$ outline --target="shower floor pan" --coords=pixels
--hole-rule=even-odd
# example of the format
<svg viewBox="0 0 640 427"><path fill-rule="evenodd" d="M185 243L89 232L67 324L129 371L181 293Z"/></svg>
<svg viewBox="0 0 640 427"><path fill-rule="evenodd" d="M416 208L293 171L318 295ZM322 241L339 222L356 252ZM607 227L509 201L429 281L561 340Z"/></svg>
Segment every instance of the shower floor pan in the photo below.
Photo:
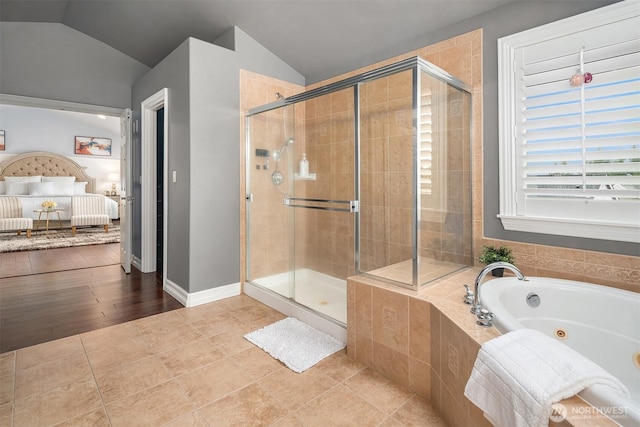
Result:
<svg viewBox="0 0 640 427"><path fill-rule="evenodd" d="M287 272L261 278L254 280L254 283L288 298L294 299L297 303L323 314L344 324L347 324L347 312L346 281L308 269L297 269L295 273L295 290L290 284L291 273Z"/></svg>

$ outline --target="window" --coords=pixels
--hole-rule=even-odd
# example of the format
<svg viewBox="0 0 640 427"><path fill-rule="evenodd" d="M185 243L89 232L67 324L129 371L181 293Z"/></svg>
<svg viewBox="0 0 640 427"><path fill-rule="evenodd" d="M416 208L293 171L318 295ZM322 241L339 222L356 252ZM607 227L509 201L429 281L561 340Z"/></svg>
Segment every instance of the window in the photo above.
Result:
<svg viewBox="0 0 640 427"><path fill-rule="evenodd" d="M640 242L640 32L640 9L631 1L625 1L611 6L503 38L498 40L500 100L500 217L505 229L621 241Z"/></svg>

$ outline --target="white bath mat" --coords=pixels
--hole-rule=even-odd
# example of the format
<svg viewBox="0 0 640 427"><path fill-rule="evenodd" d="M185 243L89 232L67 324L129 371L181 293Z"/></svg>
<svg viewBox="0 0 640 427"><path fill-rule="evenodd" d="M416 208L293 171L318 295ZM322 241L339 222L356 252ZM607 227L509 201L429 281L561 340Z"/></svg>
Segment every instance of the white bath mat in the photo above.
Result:
<svg viewBox="0 0 640 427"><path fill-rule="evenodd" d="M310 326L294 318L289 317L245 335L246 339L251 342L282 362L294 372L301 373L313 366L323 359L345 347L345 345L333 337Z"/></svg>

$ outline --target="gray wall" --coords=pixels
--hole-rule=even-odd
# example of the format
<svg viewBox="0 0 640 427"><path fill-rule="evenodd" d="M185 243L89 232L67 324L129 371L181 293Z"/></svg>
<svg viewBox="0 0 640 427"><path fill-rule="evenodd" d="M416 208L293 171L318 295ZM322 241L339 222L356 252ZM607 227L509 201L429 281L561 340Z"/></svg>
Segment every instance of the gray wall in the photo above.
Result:
<svg viewBox="0 0 640 427"><path fill-rule="evenodd" d="M483 29L483 86L484 192L484 233L486 237L514 241L623 254L636 255L640 254L639 245L633 243L619 242L602 239L588 239L533 233L506 231L497 217L499 210L498 141L498 73L497 39L501 37L611 4L615 3L619 0L546 1L535 1L529 0L509 4L453 25L442 31L428 33L408 45L400 47L394 52L380 53L384 58L462 34L479 28Z"/></svg>
<svg viewBox="0 0 640 427"><path fill-rule="evenodd" d="M178 178L176 183L169 182L167 205L168 228L164 233L168 243L168 253L164 261L167 266L167 279L187 289L190 275L189 266L190 194L190 104L189 93L190 89L189 72L190 48L188 40L184 42L148 73L135 83L132 89L133 130L132 139L134 152L132 177L134 202L132 212L134 219L132 223L132 254L140 259L141 253L141 227L144 220L141 216L141 204L134 201L142 201L140 177L142 173L141 166L142 153L141 146L141 125L140 118L142 102L164 88L168 88L168 101L166 107L169 114L168 131L168 171L175 170Z"/></svg>
<svg viewBox="0 0 640 427"><path fill-rule="evenodd" d="M4 22L0 24L0 93L120 108L130 107L131 97L131 87L136 80L148 71L148 67L111 47L64 25L53 23L37 23Z"/></svg>
<svg viewBox="0 0 640 427"><path fill-rule="evenodd" d="M190 73L190 114L191 134L190 171L191 179L190 198L191 208L190 212L191 226L189 246L190 268L189 293L238 282L240 278L240 124L240 68L294 83L304 85L304 77L235 26L222 35L218 43L234 47L234 51L191 38Z"/></svg>
<svg viewBox="0 0 640 427"><path fill-rule="evenodd" d="M190 293L201 291L240 282L240 119L239 74L241 68L304 85L304 77L237 28L232 28L220 38L225 46L235 46L235 51L192 38L189 39L134 85L132 93L134 120L139 119L141 102L164 87L169 89L168 117L169 137L169 171L176 170L178 182L169 184L168 244L167 265L167 278ZM135 208L134 255L140 257L140 208ZM136 170L133 176L140 176L140 136L138 131L134 136ZM139 181L134 196L139 200Z"/></svg>

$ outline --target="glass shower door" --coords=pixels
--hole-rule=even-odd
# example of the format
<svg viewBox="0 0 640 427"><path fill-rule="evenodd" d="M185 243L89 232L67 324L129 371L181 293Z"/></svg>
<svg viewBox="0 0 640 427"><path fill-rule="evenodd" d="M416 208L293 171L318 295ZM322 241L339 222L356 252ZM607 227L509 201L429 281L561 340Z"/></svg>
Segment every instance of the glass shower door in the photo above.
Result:
<svg viewBox="0 0 640 427"><path fill-rule="evenodd" d="M354 88L349 88L290 105L250 116L248 121L247 192L247 279L253 283L340 322L346 323L346 277L355 274L355 232L356 216L359 208L355 173L357 161L355 133ZM304 156L308 162L307 167L301 167L300 162Z"/></svg>
<svg viewBox="0 0 640 427"><path fill-rule="evenodd" d="M267 290L288 298L294 298L293 275L293 214L282 201L293 193L293 165L294 147L296 143L294 131L294 117L295 109L292 105L253 115L247 119L247 150L246 165L247 169L246 182L247 195L246 260L246 279Z"/></svg>
<svg viewBox="0 0 640 427"><path fill-rule="evenodd" d="M285 200L285 205L294 213L294 297L296 302L346 324L346 277L355 274L355 221L359 206L356 190L356 161L354 89L348 88L302 102L298 119L300 130L297 135L300 142L295 148L294 194ZM304 157L309 161L309 175L300 174L300 160Z"/></svg>

